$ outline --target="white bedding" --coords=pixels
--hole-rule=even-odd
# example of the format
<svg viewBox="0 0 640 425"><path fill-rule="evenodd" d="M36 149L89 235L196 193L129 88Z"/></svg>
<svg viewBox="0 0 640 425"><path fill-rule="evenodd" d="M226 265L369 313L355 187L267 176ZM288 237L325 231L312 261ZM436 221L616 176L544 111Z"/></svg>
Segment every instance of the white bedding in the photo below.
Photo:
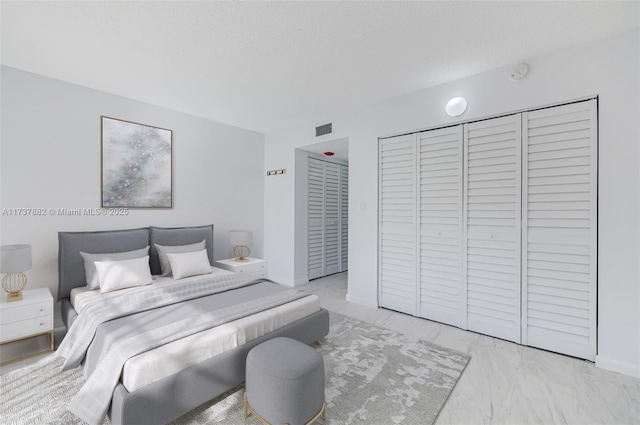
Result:
<svg viewBox="0 0 640 425"><path fill-rule="evenodd" d="M319 298L315 295L310 296L204 331L151 350L131 358L125 363L122 379L123 384L129 392L133 391L196 364L264 335L320 310Z"/></svg>
<svg viewBox="0 0 640 425"><path fill-rule="evenodd" d="M315 294L292 302L183 338L133 357L125 363L122 375L123 384L129 393L189 367L278 329L320 310L319 298ZM106 294L100 294L98 290L92 290L84 287L71 290L71 303L79 313L88 305L98 300ZM175 282L171 277L157 277L152 285L121 290L120 293L150 290L164 283ZM234 273L222 269L212 268L214 274L225 275ZM183 281L200 278L196 276Z"/></svg>

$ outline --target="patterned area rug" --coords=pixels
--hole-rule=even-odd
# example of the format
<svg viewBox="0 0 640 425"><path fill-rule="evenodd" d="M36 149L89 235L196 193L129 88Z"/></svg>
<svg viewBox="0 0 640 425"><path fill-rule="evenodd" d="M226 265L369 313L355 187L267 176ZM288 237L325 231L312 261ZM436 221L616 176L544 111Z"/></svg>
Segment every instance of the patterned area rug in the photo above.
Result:
<svg viewBox="0 0 640 425"><path fill-rule="evenodd" d="M469 360L467 355L331 312L330 333L317 348L324 358L326 378L327 424L393 424L420 425L433 423ZM61 360L48 358L36 364L0 376L1 395L0 423L25 425L42 424L78 424L83 423L65 409L68 403L84 382L84 378L79 368L60 373ZM242 387L238 387L176 420L173 424L193 424L260 425L254 417L243 418Z"/></svg>

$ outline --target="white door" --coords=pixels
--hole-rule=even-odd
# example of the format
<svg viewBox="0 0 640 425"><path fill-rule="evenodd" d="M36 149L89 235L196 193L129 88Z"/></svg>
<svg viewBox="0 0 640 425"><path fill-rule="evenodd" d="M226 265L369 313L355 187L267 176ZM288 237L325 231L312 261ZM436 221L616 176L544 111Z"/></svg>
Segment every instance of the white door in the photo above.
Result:
<svg viewBox="0 0 640 425"><path fill-rule="evenodd" d="M308 278L312 279L324 276L324 212L325 208L324 181L324 162L312 158L308 158L308 201L307 205L308 213L308 272Z"/></svg>
<svg viewBox="0 0 640 425"><path fill-rule="evenodd" d="M324 275L336 273L340 271L341 263L340 252L341 248L340 227L340 217L341 213L340 206L341 197L340 194L340 165L328 162L324 162L325 201L324 232L324 256L325 260L324 267Z"/></svg>
<svg viewBox="0 0 640 425"><path fill-rule="evenodd" d="M380 225L379 242L379 305L393 310L416 315L417 305L417 284L416 273L417 265L416 244L417 240L416 203L416 134L380 140L379 148L379 221Z"/></svg>
<svg viewBox="0 0 640 425"><path fill-rule="evenodd" d="M524 344L591 360L595 360L596 348L597 181L597 110L596 100L582 102L530 112L523 114L525 148L523 154L524 190L523 227L522 236L523 262L522 275L524 296L523 301L522 331Z"/></svg>
<svg viewBox="0 0 640 425"><path fill-rule="evenodd" d="M461 326L463 322L462 253L462 173L463 139L462 125L419 133L419 222L420 226L419 255L419 316L455 326Z"/></svg>
<svg viewBox="0 0 640 425"><path fill-rule="evenodd" d="M520 252L521 216L521 114L517 114L465 125L464 227L466 236L464 250L464 284L466 291L467 329L516 342L521 341L520 328L521 288L520 270L521 260Z"/></svg>
<svg viewBox="0 0 640 425"><path fill-rule="evenodd" d="M340 257L341 263L340 271L343 272L348 269L348 195L348 166L342 165L340 167L340 215L341 213L340 221L341 231L340 235L341 241Z"/></svg>

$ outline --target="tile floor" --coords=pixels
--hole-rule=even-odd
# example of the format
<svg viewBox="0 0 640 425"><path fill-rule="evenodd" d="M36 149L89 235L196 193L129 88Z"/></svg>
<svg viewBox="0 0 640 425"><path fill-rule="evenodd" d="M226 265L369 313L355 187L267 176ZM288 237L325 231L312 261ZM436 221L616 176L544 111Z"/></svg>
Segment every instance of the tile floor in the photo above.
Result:
<svg viewBox="0 0 640 425"><path fill-rule="evenodd" d="M322 306L326 309L421 339L470 354L471 360L439 415L435 424L640 424L640 379L630 377L596 368L593 363L516 344L437 323L382 309L374 309L346 302L347 274L341 273L312 281L300 288L320 296ZM27 341L0 347L0 359L31 352L47 341L44 337L42 341ZM0 374L40 360L41 356L0 367ZM56 344L64 337L64 331L57 331Z"/></svg>
<svg viewBox="0 0 640 425"><path fill-rule="evenodd" d="M472 358L435 422L439 425L446 424L640 424L640 379L596 368L593 363L558 354L524 346L384 309L374 309L346 302L347 282L346 272L315 280L301 288L320 296L322 306L328 310L348 316L469 354Z"/></svg>

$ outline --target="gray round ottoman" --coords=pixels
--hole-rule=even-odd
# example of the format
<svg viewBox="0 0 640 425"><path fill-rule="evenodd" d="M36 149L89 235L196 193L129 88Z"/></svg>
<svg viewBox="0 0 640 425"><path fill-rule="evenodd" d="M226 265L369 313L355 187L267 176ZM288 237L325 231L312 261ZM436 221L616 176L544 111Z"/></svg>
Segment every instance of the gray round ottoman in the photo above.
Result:
<svg viewBox="0 0 640 425"><path fill-rule="evenodd" d="M294 425L310 424L320 417L325 418L324 387L324 366L322 356L311 347L291 338L278 337L257 345L248 354L246 364L246 387L244 404L245 418L250 411L257 419L266 424L281 425L285 424Z"/></svg>

